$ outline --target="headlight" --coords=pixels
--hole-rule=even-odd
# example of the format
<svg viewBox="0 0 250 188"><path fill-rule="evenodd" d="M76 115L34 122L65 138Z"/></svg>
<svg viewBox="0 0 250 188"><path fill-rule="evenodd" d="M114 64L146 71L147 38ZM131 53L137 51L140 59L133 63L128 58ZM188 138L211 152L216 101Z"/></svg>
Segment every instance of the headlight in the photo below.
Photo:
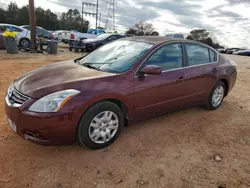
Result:
<svg viewBox="0 0 250 188"><path fill-rule="evenodd" d="M31 106L29 109L29 111L38 112L58 112L66 102L68 102L71 98L80 93L80 91L71 89L67 90L65 90L53 93L41 98L33 104Z"/></svg>

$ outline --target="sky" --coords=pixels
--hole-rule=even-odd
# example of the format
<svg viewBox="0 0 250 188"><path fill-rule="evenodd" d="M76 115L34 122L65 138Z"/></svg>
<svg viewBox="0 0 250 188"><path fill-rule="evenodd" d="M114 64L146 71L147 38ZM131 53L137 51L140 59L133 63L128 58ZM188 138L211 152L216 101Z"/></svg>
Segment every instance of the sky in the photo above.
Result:
<svg viewBox="0 0 250 188"><path fill-rule="evenodd" d="M187 34L193 29L203 28L208 30L212 34L213 38L222 44L229 47L241 47L250 48L250 0L116 0L115 7L115 19L117 30L123 32L132 27L139 21L147 21L153 24L154 28L162 35L169 33L182 33ZM35 0L35 6L40 6L45 9L50 9L56 13L65 12L71 8L75 8L81 10L81 4L82 0ZM108 5L109 0L99 0L100 4L99 10L102 14L101 26L105 25L107 19ZM11 1L15 1L20 6L27 4L29 0L0 0L0 6L6 5ZM92 17L85 17L85 19L89 20L91 24L91 28L95 26L95 19ZM83 0L86 2L96 3L94 0ZM108 21L109 25L111 25L111 21ZM86 10L93 11L89 9Z"/></svg>

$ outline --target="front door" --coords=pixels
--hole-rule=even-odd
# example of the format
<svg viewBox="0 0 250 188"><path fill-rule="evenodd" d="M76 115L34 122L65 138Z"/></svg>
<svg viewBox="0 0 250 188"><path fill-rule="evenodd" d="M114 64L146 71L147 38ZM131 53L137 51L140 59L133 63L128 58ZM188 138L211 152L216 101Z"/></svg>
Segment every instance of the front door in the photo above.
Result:
<svg viewBox="0 0 250 188"><path fill-rule="evenodd" d="M136 111L136 119L139 120L153 117L162 115L169 111L173 110L177 108L182 105L182 101L185 96L185 86L182 81L184 77L184 73L182 68L184 64L183 59L183 49L181 43L171 43L163 46L156 50L143 64L141 68L147 65L155 65L160 66L163 71L161 75L148 75L140 76L137 74L134 79L134 107Z"/></svg>

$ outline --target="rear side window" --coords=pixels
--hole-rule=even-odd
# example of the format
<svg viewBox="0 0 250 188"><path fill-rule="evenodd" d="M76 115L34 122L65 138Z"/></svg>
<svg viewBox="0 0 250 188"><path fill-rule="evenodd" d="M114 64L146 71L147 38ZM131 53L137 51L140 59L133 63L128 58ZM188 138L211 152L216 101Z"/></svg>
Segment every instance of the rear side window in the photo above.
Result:
<svg viewBox="0 0 250 188"><path fill-rule="evenodd" d="M209 49L205 47L199 45L193 44L185 44L186 46L188 61L188 66L192 66L205 64L210 63Z"/></svg>
<svg viewBox="0 0 250 188"><path fill-rule="evenodd" d="M216 62L217 60L217 55L214 51L209 49L210 57L210 62Z"/></svg>

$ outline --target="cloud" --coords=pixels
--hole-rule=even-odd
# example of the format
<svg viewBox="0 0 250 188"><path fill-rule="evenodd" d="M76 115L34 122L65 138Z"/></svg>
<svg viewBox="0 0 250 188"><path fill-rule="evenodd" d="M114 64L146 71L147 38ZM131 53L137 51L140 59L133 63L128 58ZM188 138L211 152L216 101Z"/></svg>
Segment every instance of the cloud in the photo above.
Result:
<svg viewBox="0 0 250 188"><path fill-rule="evenodd" d="M163 34L170 32L179 32L186 33L195 28L203 28L209 30L218 40L220 42L228 46L248 46L250 49L250 40L248 36L250 29L250 18L249 14L250 0L174 0L116 0L115 10L116 20L116 25L120 31L124 31L129 28L134 26L139 20L152 22L156 30ZM77 9L81 12L81 4L82 0L39 0L39 2L49 2L52 10L58 12L59 10L64 11L68 9ZM99 10L102 14L102 26L105 26L106 21L108 18L108 2L111 0L99 0L100 4ZM84 17L90 21L93 27L95 24L95 18ZM27 0L16 0L20 5L21 1L26 4ZM92 3L96 2L92 0L84 0ZM108 25L111 29L111 20ZM47 3L43 3L45 7Z"/></svg>

